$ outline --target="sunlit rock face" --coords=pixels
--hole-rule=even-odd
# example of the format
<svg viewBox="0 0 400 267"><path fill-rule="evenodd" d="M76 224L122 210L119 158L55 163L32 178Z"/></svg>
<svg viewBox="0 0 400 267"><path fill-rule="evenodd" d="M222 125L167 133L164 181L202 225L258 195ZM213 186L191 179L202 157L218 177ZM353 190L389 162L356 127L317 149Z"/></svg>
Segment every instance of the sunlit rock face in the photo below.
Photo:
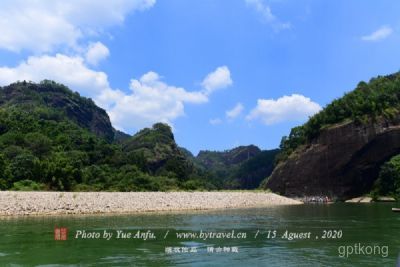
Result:
<svg viewBox="0 0 400 267"><path fill-rule="evenodd" d="M268 188L283 195L300 197L318 195L336 197L340 199L344 199L361 195L369 191L377 178L381 165L393 156L400 153L400 115L390 120L386 119L378 119L362 124L351 122L335 125L324 130L309 145L300 147L285 161L279 164L274 170L266 184Z"/></svg>

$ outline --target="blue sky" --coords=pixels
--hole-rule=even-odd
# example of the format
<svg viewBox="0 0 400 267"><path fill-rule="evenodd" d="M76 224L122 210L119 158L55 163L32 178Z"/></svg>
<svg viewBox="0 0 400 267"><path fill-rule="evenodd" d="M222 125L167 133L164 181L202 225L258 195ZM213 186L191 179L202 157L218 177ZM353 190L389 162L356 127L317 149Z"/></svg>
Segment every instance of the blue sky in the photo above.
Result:
<svg viewBox="0 0 400 267"><path fill-rule="evenodd" d="M167 122L173 127L177 143L196 153L201 149L222 150L241 145L255 144L264 149L277 148L282 136L287 135L292 127L300 124L335 98L354 88L359 81L398 71L400 51L400 3L396 1L381 1L241 0L194 0L40 1L1 1L0 9L0 86L18 80L39 81L46 78L56 80L92 99L109 113L114 126L131 134L158 121Z"/></svg>

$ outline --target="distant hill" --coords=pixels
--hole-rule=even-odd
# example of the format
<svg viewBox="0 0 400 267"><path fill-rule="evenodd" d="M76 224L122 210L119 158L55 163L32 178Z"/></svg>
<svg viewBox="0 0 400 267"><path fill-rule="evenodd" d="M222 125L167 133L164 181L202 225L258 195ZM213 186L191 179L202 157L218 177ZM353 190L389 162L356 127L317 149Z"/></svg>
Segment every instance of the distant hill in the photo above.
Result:
<svg viewBox="0 0 400 267"><path fill-rule="evenodd" d="M193 159L196 165L210 172L214 176L216 180L220 180L224 188L239 189L253 189L258 187L261 181L270 175L274 166L274 159L279 150L270 150L262 151L256 146L250 145L248 146L239 146L239 147L221 152L215 151L200 151L198 155Z"/></svg>
<svg viewBox="0 0 400 267"><path fill-rule="evenodd" d="M197 162L203 166L207 168L217 168L220 166L229 166L238 164L243 162L253 157L262 151L257 146L251 145L249 146L240 146L236 148L222 152L214 151L200 151L196 158Z"/></svg>
<svg viewBox="0 0 400 267"><path fill-rule="evenodd" d="M171 128L167 125L162 123L157 123L151 128L145 128L133 136L126 139L122 142L122 148L124 152L135 157L142 157L144 161L142 167L154 174L163 174L167 175L169 171L173 173L181 180L187 180L193 172L193 164L182 151L175 142Z"/></svg>
<svg viewBox="0 0 400 267"><path fill-rule="evenodd" d="M253 189L258 188L263 180L271 174L275 166L275 160L276 156L279 152L279 149L275 149L273 150L266 150L262 151L255 156L243 162L233 175L234 179L238 182L237 188L244 189Z"/></svg>

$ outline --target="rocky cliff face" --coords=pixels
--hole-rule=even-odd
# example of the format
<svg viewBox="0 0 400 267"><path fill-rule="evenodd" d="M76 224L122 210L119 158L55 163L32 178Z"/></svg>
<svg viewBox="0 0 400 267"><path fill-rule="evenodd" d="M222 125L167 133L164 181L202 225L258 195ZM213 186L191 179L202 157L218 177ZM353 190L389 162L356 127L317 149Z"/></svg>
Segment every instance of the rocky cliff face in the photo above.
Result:
<svg viewBox="0 0 400 267"><path fill-rule="evenodd" d="M361 195L369 191L377 177L381 165L393 156L400 153L400 114L393 119L378 119L361 125L354 122L350 122L336 125L322 131L319 136L308 145L298 148L288 159L277 166L266 183L267 187L274 191L287 196L296 196L325 195L343 199Z"/></svg>

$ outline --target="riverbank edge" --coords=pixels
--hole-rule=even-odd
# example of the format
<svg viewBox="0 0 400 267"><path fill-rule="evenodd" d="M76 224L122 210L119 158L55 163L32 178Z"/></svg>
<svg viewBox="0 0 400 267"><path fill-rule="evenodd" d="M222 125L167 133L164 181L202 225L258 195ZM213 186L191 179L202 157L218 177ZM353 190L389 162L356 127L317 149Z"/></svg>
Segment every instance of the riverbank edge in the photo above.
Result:
<svg viewBox="0 0 400 267"><path fill-rule="evenodd" d="M216 210L233 209L256 208L286 205L296 205L303 204L303 202L278 195L270 192L250 191L239 191L193 192L48 192L36 191L32 192L10 191L0 191L0 217L29 216L70 215L122 214L182 212Z"/></svg>

